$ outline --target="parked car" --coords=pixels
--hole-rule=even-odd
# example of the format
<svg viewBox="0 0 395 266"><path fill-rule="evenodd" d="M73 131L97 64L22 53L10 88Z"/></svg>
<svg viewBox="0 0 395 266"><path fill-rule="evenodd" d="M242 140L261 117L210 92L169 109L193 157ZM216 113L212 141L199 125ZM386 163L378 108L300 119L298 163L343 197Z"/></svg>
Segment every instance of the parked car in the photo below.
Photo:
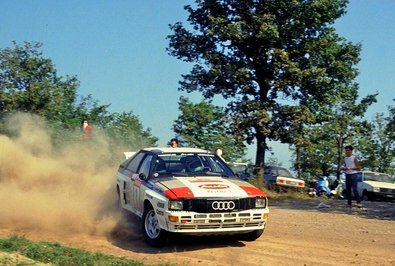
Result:
<svg viewBox="0 0 395 266"><path fill-rule="evenodd" d="M301 190L305 188L305 181L301 179L295 178L288 169L282 167L274 166L265 166L264 171L264 177L266 185L269 189L282 190L287 190L292 189Z"/></svg>
<svg viewBox="0 0 395 266"><path fill-rule="evenodd" d="M199 235L240 234L245 240L255 240L263 233L268 219L269 213L268 203L266 194L251 184L238 178L227 164L220 157L205 150L190 148L159 148L155 147L142 149L120 164L116 177L116 192L118 196L120 208L135 214L142 219L142 230L145 241L152 246L162 246L166 244L169 233Z"/></svg>
<svg viewBox="0 0 395 266"><path fill-rule="evenodd" d="M364 171L358 172L358 192L362 199L363 200L373 200L377 198L390 198L395 199L395 184L392 178L388 174L376 172Z"/></svg>
<svg viewBox="0 0 395 266"><path fill-rule="evenodd" d="M234 162L230 162L229 165L235 174L240 178L244 180L249 180L251 177L250 169L247 163Z"/></svg>

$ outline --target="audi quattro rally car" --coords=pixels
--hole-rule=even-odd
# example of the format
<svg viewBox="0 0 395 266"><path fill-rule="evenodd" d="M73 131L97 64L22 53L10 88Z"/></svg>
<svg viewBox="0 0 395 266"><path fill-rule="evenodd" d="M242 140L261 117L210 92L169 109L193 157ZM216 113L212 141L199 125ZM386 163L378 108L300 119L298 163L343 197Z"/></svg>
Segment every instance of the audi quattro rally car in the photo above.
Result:
<svg viewBox="0 0 395 266"><path fill-rule="evenodd" d="M198 235L239 234L246 240L256 240L263 232L269 215L268 200L264 192L249 183L238 178L226 163L216 155L204 150L192 148L155 148L143 148L120 164L117 174L116 189L121 209L134 213L142 219L142 231L146 242L153 246L164 246L170 233Z"/></svg>

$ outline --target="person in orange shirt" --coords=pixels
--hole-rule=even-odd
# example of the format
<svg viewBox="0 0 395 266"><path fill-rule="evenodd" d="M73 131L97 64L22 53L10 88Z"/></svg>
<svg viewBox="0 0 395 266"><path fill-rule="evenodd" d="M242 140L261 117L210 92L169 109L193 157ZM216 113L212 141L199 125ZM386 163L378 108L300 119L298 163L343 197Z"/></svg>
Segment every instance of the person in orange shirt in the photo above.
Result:
<svg viewBox="0 0 395 266"><path fill-rule="evenodd" d="M83 141L86 141L90 139L92 137L93 127L89 122L87 119L83 119L82 122L82 129L83 133L81 137L82 142Z"/></svg>

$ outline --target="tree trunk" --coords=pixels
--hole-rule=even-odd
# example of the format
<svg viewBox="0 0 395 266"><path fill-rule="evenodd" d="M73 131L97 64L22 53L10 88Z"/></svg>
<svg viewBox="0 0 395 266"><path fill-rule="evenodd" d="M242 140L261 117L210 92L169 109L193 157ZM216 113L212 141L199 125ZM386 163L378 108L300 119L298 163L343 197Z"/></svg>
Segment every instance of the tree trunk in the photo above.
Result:
<svg viewBox="0 0 395 266"><path fill-rule="evenodd" d="M256 136L257 143L256 162L255 164L257 169L257 181L259 185L263 185L264 183L264 177L263 179L264 173L264 167L266 146L266 136L260 132L258 130Z"/></svg>
<svg viewBox="0 0 395 266"><path fill-rule="evenodd" d="M295 145L296 158L297 176L299 178L301 178L301 149L299 145Z"/></svg>
<svg viewBox="0 0 395 266"><path fill-rule="evenodd" d="M340 170L342 162L343 155L343 148L344 138L343 140L342 136L339 136L337 140L338 147L338 155L337 162L338 160L337 171L337 180L340 180Z"/></svg>

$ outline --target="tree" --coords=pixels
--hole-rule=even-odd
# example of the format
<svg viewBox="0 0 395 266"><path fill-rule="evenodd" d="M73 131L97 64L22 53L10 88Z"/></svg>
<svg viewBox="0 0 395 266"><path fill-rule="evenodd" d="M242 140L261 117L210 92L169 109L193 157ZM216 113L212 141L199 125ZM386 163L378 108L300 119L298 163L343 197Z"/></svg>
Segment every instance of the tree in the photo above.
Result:
<svg viewBox="0 0 395 266"><path fill-rule="evenodd" d="M124 112L122 113L115 113L111 115L111 119L105 126L103 130L108 137L109 147L113 150L112 154L120 154L120 152L129 151L135 151L143 147L148 147L155 146L159 138L152 136L150 128L144 130L143 126L138 117L131 112Z"/></svg>
<svg viewBox="0 0 395 266"><path fill-rule="evenodd" d="M168 50L170 54L184 61L196 63L190 74L183 75L183 79L180 83L180 89L188 92L199 91L209 100L216 95L221 95L228 100L227 111L235 118L232 125L234 134L243 137L250 145L255 139L257 144L256 165L263 169L267 139L273 139L274 130L270 126L273 112L288 99L296 105L301 101L311 98L323 103L333 93L339 80L356 76L354 66L359 60L360 45L355 45L338 36L332 26L335 20L345 14L348 0L335 0L331 1L321 0L270 0L266 1L248 0L243 1L233 0L196 0L196 8L184 6L189 13L188 21L192 27L185 28L179 21L170 27L175 34L168 36L170 42Z"/></svg>
<svg viewBox="0 0 395 266"><path fill-rule="evenodd" d="M41 50L42 44L34 42L25 42L22 46L14 42L12 48L0 49L0 133L12 135L5 122L7 116L17 112L24 112L37 115L44 118L47 122L53 142L56 146L67 145L72 141L79 141L81 121L85 118L95 125L95 130L103 132L109 136L108 141L113 152L117 152L136 149L143 146L154 146L158 139L152 135L149 128L145 130L138 118L131 112L125 113L112 113L108 111L109 104L101 104L90 95L78 97L77 92L79 82L75 76L63 78L59 76L51 59L44 57Z"/></svg>
<svg viewBox="0 0 395 266"><path fill-rule="evenodd" d="M14 47L10 48L0 49L0 98L4 105L4 111L19 111L37 114L43 116L49 120L58 120L60 115L68 111L73 105L79 83L76 77L67 77L65 78L58 76L54 65L50 59L44 58L40 49L43 44L34 42L26 42L22 46L14 42Z"/></svg>
<svg viewBox="0 0 395 266"><path fill-rule="evenodd" d="M179 109L181 113L174 122L173 127L174 132L179 135L184 145L201 148L213 151L218 148L223 149L224 159L231 161L239 161L245 154L245 150L246 148L242 140L235 139L233 135L226 131L230 124L230 120L221 108L206 101L202 101L196 104L190 102L188 98L184 97L180 97L179 104Z"/></svg>
<svg viewBox="0 0 395 266"><path fill-rule="evenodd" d="M378 113L373 122L369 126L367 132L358 139L358 146L360 151L361 165L365 168L370 170L379 172L390 173L394 172L395 168L393 164L395 156L394 152L395 148L394 142L391 138L391 132L387 130L390 121L388 117L384 117L384 113Z"/></svg>

